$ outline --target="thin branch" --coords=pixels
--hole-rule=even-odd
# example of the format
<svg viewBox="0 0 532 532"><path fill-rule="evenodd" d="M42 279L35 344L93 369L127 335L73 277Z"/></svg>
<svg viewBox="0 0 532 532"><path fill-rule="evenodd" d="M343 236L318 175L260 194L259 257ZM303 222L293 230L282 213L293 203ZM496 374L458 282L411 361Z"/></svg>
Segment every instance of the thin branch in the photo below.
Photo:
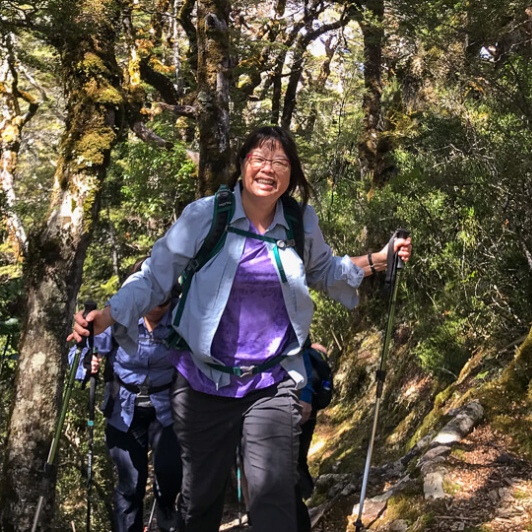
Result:
<svg viewBox="0 0 532 532"><path fill-rule="evenodd" d="M195 106L187 105L171 105L164 102L157 102L156 106L162 109L167 110L178 116L188 117L189 118L196 119L198 110Z"/></svg>
<svg viewBox="0 0 532 532"><path fill-rule="evenodd" d="M155 133L151 130L143 123L139 121L134 123L130 125L131 130L135 133L137 137L145 142L153 143L162 148L169 150L173 148L173 143L162 138Z"/></svg>

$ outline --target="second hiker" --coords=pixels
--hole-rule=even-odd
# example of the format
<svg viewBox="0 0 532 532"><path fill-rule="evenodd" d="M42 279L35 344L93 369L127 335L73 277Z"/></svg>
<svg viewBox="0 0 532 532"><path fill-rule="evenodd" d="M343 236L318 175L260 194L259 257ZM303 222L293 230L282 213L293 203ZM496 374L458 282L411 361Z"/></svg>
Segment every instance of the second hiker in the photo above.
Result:
<svg viewBox="0 0 532 532"><path fill-rule="evenodd" d="M158 529L162 532L174 532L178 530L178 516L175 509L176 499L181 487L182 470L179 445L173 429L170 399L170 389L175 376L175 369L168 359L170 350L165 343L170 321L171 298L145 313L137 322L138 348L132 356L114 342L111 327L94 337L94 346L99 356L106 356L105 369L106 392L102 409L107 419L105 431L106 442L117 476L114 492L114 531L119 532L140 532L144 531L143 510L148 477L149 451L151 447L154 473L154 493L157 504L156 512ZM90 366L93 373L97 372L99 363L94 356ZM134 266L133 271L140 269L141 260ZM81 366L77 376L83 378ZM69 353L72 360L76 348Z"/></svg>

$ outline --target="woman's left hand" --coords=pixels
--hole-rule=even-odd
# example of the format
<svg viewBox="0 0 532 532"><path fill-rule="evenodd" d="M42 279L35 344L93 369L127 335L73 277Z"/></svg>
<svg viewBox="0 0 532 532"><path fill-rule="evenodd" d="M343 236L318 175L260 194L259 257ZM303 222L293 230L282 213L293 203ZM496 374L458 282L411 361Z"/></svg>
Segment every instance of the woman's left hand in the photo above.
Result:
<svg viewBox="0 0 532 532"><path fill-rule="evenodd" d="M312 404L309 403L304 401L300 400L300 403L302 410L300 425L302 425L308 421L310 417L312 410Z"/></svg>
<svg viewBox="0 0 532 532"><path fill-rule="evenodd" d="M397 238L394 242L394 252L399 254L398 255L404 262L408 262L411 255L412 249L411 237L405 238L407 239L401 238Z"/></svg>

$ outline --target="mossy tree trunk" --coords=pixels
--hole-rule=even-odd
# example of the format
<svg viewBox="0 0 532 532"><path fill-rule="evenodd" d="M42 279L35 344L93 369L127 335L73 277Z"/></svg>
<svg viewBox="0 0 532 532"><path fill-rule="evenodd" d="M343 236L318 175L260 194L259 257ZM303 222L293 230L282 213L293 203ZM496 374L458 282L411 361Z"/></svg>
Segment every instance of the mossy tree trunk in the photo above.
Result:
<svg viewBox="0 0 532 532"><path fill-rule="evenodd" d="M200 153L197 193L199 197L214 193L220 184L227 182L230 165L229 122L229 88L230 58L228 25L230 5L226 0L199 0L197 6L197 38L198 46L197 93L198 124Z"/></svg>
<svg viewBox="0 0 532 532"><path fill-rule="evenodd" d="M21 257L27 250L27 236L21 220L14 209L17 202L15 192L15 172L23 128L35 114L38 108L38 103L30 94L19 89L18 78L18 73L16 69L17 60L14 43L14 36L11 32L0 33L0 107L2 111L0 118L0 177L6 205L5 221L13 247L17 255ZM27 108L23 111L21 102L25 102Z"/></svg>
<svg viewBox="0 0 532 532"><path fill-rule="evenodd" d="M44 227L36 229L30 234L25 273L27 309L20 342L14 406L11 414L0 505L2 530L30 531L39 497L43 468L47 458L60 405L67 350L66 337L70 329L76 298L81 281L82 268L93 225L98 212L101 187L108 163L110 151L117 138L122 112L121 78L113 55L119 16L118 2L112 0L84 0L73 4L66 0L54 14L49 38L61 55L67 102L67 124L61 146L48 218ZM39 530L48 530L52 527L53 485L45 494L46 500Z"/></svg>

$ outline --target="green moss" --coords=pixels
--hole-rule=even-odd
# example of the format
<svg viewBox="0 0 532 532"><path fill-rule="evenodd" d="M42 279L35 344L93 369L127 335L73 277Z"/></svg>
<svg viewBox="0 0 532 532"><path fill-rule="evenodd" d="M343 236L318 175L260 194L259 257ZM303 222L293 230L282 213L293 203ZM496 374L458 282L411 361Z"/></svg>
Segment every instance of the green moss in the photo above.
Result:
<svg viewBox="0 0 532 532"><path fill-rule="evenodd" d="M87 73L97 74L99 73L107 76L111 74L103 59L96 54L92 52L85 52L83 59L78 65L78 69Z"/></svg>
<svg viewBox="0 0 532 532"><path fill-rule="evenodd" d="M529 498L529 494L528 491L521 489L517 488L519 489L514 490L512 494L512 496L516 499L521 500L525 500Z"/></svg>
<svg viewBox="0 0 532 532"><path fill-rule="evenodd" d="M14 127L12 124L7 124L3 130L2 133L1 138L4 143L8 144L13 142L17 140L19 136L20 132L19 128Z"/></svg>
<svg viewBox="0 0 532 532"><path fill-rule="evenodd" d="M453 448L450 454L454 457L460 460L464 460L466 454L464 450L460 448Z"/></svg>
<svg viewBox="0 0 532 532"><path fill-rule="evenodd" d="M75 156L75 162L80 168L101 165L104 163L104 159L107 153L111 148L117 135L111 127L104 126L99 129L90 131L81 137L77 142L74 150Z"/></svg>
<svg viewBox="0 0 532 532"><path fill-rule="evenodd" d="M425 416L422 423L409 440L407 444L407 448L411 448L421 439L425 436L437 426L440 420L443 416L442 410L435 405L433 409L427 416Z"/></svg>
<svg viewBox="0 0 532 532"><path fill-rule="evenodd" d="M112 86L107 84L101 86L94 78L85 84L85 90L88 97L94 102L106 105L113 105L117 106L122 104L123 100L122 95L119 90Z"/></svg>
<svg viewBox="0 0 532 532"><path fill-rule="evenodd" d="M434 402L434 406L439 408L440 407L447 402L447 400L451 397L454 388L451 385L444 390L438 394L435 398Z"/></svg>
<svg viewBox="0 0 532 532"><path fill-rule="evenodd" d="M394 495L388 500L387 509L384 517L387 523L391 523L399 519L407 521L409 528L418 531L428 530L430 525L434 520L434 514L431 507L427 512L427 506L423 496L422 484L421 480Z"/></svg>
<svg viewBox="0 0 532 532"><path fill-rule="evenodd" d="M485 417L495 430L509 434L517 452L524 455L528 458L532 458L532 442L529 437L532 430L532 399L530 391L530 378L532 351L532 333L529 333L528 337L519 350L515 358L508 366L497 381L488 383L477 390L469 392L468 397L479 399L485 410Z"/></svg>
<svg viewBox="0 0 532 532"><path fill-rule="evenodd" d="M449 495L454 495L461 492L462 487L460 484L453 482L445 478L444 477L443 484L443 492Z"/></svg>

